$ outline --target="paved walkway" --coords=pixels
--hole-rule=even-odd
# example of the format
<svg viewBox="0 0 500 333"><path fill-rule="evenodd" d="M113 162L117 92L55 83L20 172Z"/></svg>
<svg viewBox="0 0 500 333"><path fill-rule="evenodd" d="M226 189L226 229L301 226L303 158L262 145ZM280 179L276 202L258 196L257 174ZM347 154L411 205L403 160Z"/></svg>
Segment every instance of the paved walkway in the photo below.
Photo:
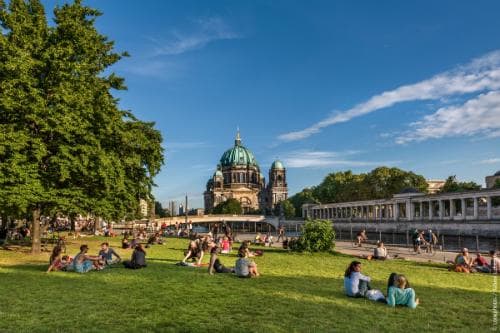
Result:
<svg viewBox="0 0 500 333"><path fill-rule="evenodd" d="M390 257L397 255L398 258L403 258L407 260L426 262L436 262L443 263L449 260L454 260L457 253L455 252L444 252L436 249L433 254L427 253L426 254L424 249L421 254L415 253L412 248L393 246L386 246L387 250ZM368 255L373 254L373 250L376 246L372 244L364 244L360 247L354 246L352 242L340 241L336 241L335 250L341 253L357 256L362 255Z"/></svg>

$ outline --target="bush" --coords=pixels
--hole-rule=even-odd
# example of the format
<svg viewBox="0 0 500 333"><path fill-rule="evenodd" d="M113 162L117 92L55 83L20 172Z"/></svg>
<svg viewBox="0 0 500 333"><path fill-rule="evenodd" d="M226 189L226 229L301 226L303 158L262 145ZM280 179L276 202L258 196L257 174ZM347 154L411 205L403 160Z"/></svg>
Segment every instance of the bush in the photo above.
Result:
<svg viewBox="0 0 500 333"><path fill-rule="evenodd" d="M331 222L326 220L312 220L306 222L303 227L301 236L297 239L292 239L289 243L289 247L292 251L296 251L303 252L301 251L318 252L327 252L334 249L335 233Z"/></svg>

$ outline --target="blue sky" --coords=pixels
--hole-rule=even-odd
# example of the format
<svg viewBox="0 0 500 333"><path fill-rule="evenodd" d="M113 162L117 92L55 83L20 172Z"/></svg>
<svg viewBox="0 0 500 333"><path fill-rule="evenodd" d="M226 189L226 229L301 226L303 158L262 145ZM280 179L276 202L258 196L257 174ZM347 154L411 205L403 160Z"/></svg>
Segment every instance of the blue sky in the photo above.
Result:
<svg viewBox="0 0 500 333"><path fill-rule="evenodd" d="M84 2L104 12L97 22L100 31L116 42L116 50L129 52L132 56L114 66L113 70L125 77L129 91L117 93L122 108L131 110L141 119L155 122L163 134L166 153L166 163L156 181L155 197L164 204L169 200L179 200L188 192L192 206L203 207L202 193L223 152L232 146L237 126L241 129L243 144L253 151L265 176L274 158L280 158L287 168L290 194L319 183L329 172L351 169L355 172L366 172L380 165L394 166L419 173L430 179L443 179L450 175L484 184L484 177L500 170L500 1L169 1L95 0ZM47 11L64 1L45 0Z"/></svg>

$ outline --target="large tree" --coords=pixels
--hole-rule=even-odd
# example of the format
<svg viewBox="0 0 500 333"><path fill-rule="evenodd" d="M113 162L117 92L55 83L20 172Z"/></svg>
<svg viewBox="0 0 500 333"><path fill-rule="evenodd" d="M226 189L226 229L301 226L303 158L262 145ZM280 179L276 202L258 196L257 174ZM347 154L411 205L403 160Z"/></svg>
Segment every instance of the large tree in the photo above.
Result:
<svg viewBox="0 0 500 333"><path fill-rule="evenodd" d="M151 198L153 179L163 162L162 137L151 123L140 122L132 113L120 110L111 90L125 89L123 81L108 69L124 55L116 53L112 42L96 30L94 24L100 12L82 5L80 0L54 9L54 26L48 27L43 7L38 0L11 0L8 7L0 0L0 22L4 31L0 35L0 120L0 157L4 162L0 168L0 210L14 216L30 212L33 224L33 253L40 250L39 215L61 212L72 217L79 213L110 218L125 218L128 214L135 215L140 198Z"/></svg>
<svg viewBox="0 0 500 333"><path fill-rule="evenodd" d="M446 179L445 183L440 191L441 193L456 192L461 192L481 189L481 185L471 181L469 182L462 182L457 180L455 175L451 176L450 176Z"/></svg>

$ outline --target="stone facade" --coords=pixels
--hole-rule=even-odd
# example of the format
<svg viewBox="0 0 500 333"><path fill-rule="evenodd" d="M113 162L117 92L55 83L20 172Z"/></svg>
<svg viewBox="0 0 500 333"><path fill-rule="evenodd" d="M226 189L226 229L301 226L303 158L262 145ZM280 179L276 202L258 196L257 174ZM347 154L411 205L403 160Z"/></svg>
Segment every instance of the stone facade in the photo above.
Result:
<svg viewBox="0 0 500 333"><path fill-rule="evenodd" d="M238 131L235 141L234 147L227 150L222 156L215 172L212 177L208 180L204 194L205 211L209 212L219 204L231 198L239 201L245 213L259 211L263 213L269 213L281 201L286 199L288 194L286 179L286 170L280 161L275 161L269 171L270 183L266 186L265 178L252 152L242 145L239 132Z"/></svg>
<svg viewBox="0 0 500 333"><path fill-rule="evenodd" d="M485 179L486 187L489 188L493 188L497 180L500 180L500 170L495 173L495 174L490 176L486 176Z"/></svg>

